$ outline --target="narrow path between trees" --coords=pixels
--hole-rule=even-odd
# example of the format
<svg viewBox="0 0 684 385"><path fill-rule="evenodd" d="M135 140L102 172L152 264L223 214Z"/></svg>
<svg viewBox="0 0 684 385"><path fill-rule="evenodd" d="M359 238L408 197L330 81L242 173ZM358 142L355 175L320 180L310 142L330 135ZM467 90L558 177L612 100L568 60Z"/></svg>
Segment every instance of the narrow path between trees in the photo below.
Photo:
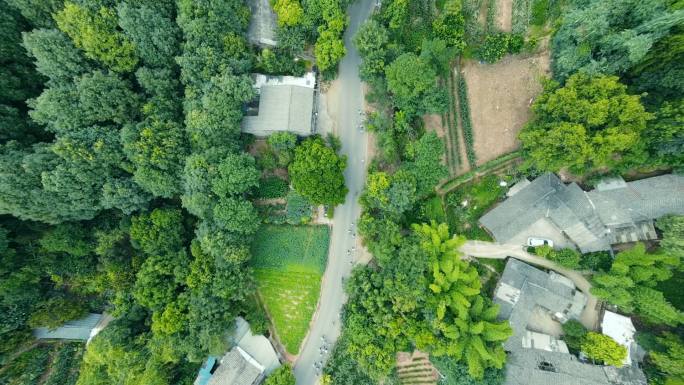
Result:
<svg viewBox="0 0 684 385"><path fill-rule="evenodd" d="M524 250L522 246L513 244L500 244L491 242L479 241L467 241L460 249L465 255L473 257L481 258L504 259L508 257L513 257L522 261L558 272L573 281L577 288L587 296L587 303L581 315L580 322L586 327L591 330L596 330L599 326L599 320L598 299L590 293L591 284L583 275L576 271L567 269L551 261L529 253Z"/></svg>

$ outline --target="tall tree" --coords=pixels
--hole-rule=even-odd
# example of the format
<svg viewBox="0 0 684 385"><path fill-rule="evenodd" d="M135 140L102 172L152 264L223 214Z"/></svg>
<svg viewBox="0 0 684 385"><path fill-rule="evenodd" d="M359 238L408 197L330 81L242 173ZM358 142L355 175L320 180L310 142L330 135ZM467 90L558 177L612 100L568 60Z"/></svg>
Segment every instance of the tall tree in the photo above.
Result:
<svg viewBox="0 0 684 385"><path fill-rule="evenodd" d="M354 37L354 43L362 59L362 63L359 72L361 78L368 80L374 77L383 75L387 59L388 51L386 47L389 41L389 35L385 27L372 18L363 24Z"/></svg>
<svg viewBox="0 0 684 385"><path fill-rule="evenodd" d="M662 293L654 289L657 283L669 279L672 275L672 270L678 267L681 259L675 254L671 255L663 253L647 254L643 244L639 243L631 249L618 253L609 272L598 274L593 278L594 286L591 291L595 295L616 305L625 311L630 312L635 311L641 315L648 321L654 323L662 323L675 326L683 320L681 312L676 309L663 297Z"/></svg>
<svg viewBox="0 0 684 385"><path fill-rule="evenodd" d="M117 6L118 22L124 33L135 46L136 53L146 65L154 67L167 67L174 64L174 58L179 52L179 39L180 31L173 19L166 17L156 9L146 4L132 5L126 2L122 2Z"/></svg>
<svg viewBox="0 0 684 385"><path fill-rule="evenodd" d="M584 7L582 2L564 16L562 24L552 40L553 56L552 64L554 76L563 81L579 70L590 74L611 74L620 75L642 61L659 40L667 36L670 28L684 21L684 10L669 10L665 0L650 0L646 1L632 0L591 0Z"/></svg>
<svg viewBox="0 0 684 385"><path fill-rule="evenodd" d="M417 141L408 145L406 151L406 161L403 166L407 171L413 175L416 181L416 194L420 197L424 197L430 194L440 180L448 176L448 170L441 160L444 153L444 142L433 132L425 134Z"/></svg>
<svg viewBox="0 0 684 385"><path fill-rule="evenodd" d="M348 190L345 186L343 172L346 166L346 158L338 156L332 148L326 146L325 142L321 138L315 137L302 142L295 150L294 160L289 167L289 172L293 187L298 192L315 204L337 205L343 203Z"/></svg>
<svg viewBox="0 0 684 385"><path fill-rule="evenodd" d="M450 238L447 224L414 225L414 230L421 239L421 247L429 254L431 266L432 281L429 285L432 295L428 301L428 309L435 318L432 322L426 322L423 330L419 331L415 337L417 346L422 349L429 348L433 355L441 356L446 355L467 364L469 374L476 379L483 378L485 369L490 367L501 369L505 363L506 355L501 344L512 335L512 330L506 321L497 321L499 306L480 294L481 283L477 272L474 267L462 260L458 249L465 239L456 237Z"/></svg>
<svg viewBox="0 0 684 385"><path fill-rule="evenodd" d="M583 352L590 358L612 366L621 367L625 358L627 357L627 350L625 346L619 344L609 336L594 332L588 332L585 337L581 345L582 352Z"/></svg>
<svg viewBox="0 0 684 385"><path fill-rule="evenodd" d="M642 135L652 115L646 112L640 101L639 96L627 94L625 86L619 82L617 77L605 76L596 76L592 77L582 74L576 74L568 79L564 87L552 81L546 84L545 89L533 105L534 117L524 128L519 135L528 164L545 171L557 171L564 167L578 175L585 175L603 169L623 169L645 161L645 147Z"/></svg>
<svg viewBox="0 0 684 385"><path fill-rule="evenodd" d="M60 31L55 29L37 29L23 34L23 44L29 54L35 58L36 70L50 79L51 83L57 84L70 82L76 77L78 77L90 71L92 67L91 63L84 58L81 52L77 49L69 38Z"/></svg>
<svg viewBox="0 0 684 385"><path fill-rule="evenodd" d="M655 113L655 117L653 121L649 122L644 132L643 139L647 144L648 151L650 155L649 163L671 165L677 168L684 166L684 97L670 102L664 102Z"/></svg>
<svg viewBox="0 0 684 385"><path fill-rule="evenodd" d="M21 14L25 18L35 27L49 28L54 26L55 23L52 16L62 8L63 4L63 0L4 0L7 4L17 9Z"/></svg>
<svg viewBox="0 0 684 385"><path fill-rule="evenodd" d="M684 255L684 216L668 215L657 220L656 225L663 233L662 239L660 245L666 253L673 255Z"/></svg>
<svg viewBox="0 0 684 385"><path fill-rule="evenodd" d="M439 113L446 110L446 90L436 84L436 72L426 61L412 53L405 53L400 56L385 68L388 89L392 95L395 107L407 113L412 116L427 113Z"/></svg>
<svg viewBox="0 0 684 385"><path fill-rule="evenodd" d="M72 2L66 2L63 9L54 16L58 27L72 39L75 45L85 51L86 56L100 62L110 69L117 72L129 72L133 70L138 61L135 51L135 44L131 41L118 29L116 11L102 6L97 12Z"/></svg>

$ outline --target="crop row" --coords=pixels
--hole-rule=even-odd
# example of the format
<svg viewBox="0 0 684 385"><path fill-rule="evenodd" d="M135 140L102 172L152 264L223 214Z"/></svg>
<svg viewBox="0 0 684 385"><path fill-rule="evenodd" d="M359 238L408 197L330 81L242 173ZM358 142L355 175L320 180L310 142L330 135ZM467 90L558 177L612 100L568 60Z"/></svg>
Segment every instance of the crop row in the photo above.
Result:
<svg viewBox="0 0 684 385"><path fill-rule="evenodd" d="M459 75L457 78L457 85L459 101L461 125L463 131L463 135L466 147L466 153L471 169L475 167L477 159L474 149L474 140L471 116L470 113L469 102L467 92L467 87L464 77Z"/></svg>

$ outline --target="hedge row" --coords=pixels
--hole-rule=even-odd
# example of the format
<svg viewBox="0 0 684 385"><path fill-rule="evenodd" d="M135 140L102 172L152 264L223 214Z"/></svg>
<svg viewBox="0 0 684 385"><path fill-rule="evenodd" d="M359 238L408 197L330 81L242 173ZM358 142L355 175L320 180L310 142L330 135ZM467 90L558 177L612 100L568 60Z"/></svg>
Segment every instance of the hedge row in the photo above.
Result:
<svg viewBox="0 0 684 385"><path fill-rule="evenodd" d="M498 11L496 5L496 0L488 0L487 6L486 25L486 33L489 34L499 31L496 25L497 13Z"/></svg>
<svg viewBox="0 0 684 385"><path fill-rule="evenodd" d="M472 124L467 93L467 86L464 78L459 75L457 79L458 96L459 100L461 125L466 148L466 154L471 168L475 167L477 161L474 149L474 142Z"/></svg>
<svg viewBox="0 0 684 385"><path fill-rule="evenodd" d="M483 175L501 165L521 156L521 151L516 151L511 153L510 153L489 161L476 168L470 169L472 170L459 176L443 184L439 189L442 194L445 194L462 184L468 182L474 177Z"/></svg>
<svg viewBox="0 0 684 385"><path fill-rule="evenodd" d="M455 125L456 121L455 100L453 84L453 72L451 69L449 76L446 80L447 85L449 90L448 94L449 98L449 108L446 115L446 120L447 138L449 142L447 148L451 159L450 170L455 170L458 166L460 162L458 135L458 131Z"/></svg>
<svg viewBox="0 0 684 385"><path fill-rule="evenodd" d="M530 15L532 4L532 0L513 0L512 9L512 33L524 34L527 30L530 22Z"/></svg>

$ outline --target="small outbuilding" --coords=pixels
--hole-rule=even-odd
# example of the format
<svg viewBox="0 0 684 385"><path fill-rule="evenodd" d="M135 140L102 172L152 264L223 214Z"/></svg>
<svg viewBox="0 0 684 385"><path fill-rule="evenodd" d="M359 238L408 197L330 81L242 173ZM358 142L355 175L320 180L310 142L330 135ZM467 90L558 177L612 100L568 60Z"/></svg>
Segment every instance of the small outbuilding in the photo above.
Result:
<svg viewBox="0 0 684 385"><path fill-rule="evenodd" d="M69 321L55 329L50 329L46 327L41 327L33 329L33 334L36 339L55 339L76 340L89 341L105 328L108 323L114 318L107 314L102 314L90 313L84 317L76 320Z"/></svg>
<svg viewBox="0 0 684 385"><path fill-rule="evenodd" d="M268 339L261 335L254 335L251 331L249 325L242 317L238 317L235 322L236 329L229 341L234 346L221 358L210 356L200 370L193 385L256 385L281 365L276 352Z"/></svg>
<svg viewBox="0 0 684 385"><path fill-rule="evenodd" d="M608 336L627 349L627 355L624 361L624 365L631 365L638 360L639 351L639 347L636 342L634 337L636 333L636 330L630 318L610 311L605 311L601 323L601 329L603 334Z"/></svg>

